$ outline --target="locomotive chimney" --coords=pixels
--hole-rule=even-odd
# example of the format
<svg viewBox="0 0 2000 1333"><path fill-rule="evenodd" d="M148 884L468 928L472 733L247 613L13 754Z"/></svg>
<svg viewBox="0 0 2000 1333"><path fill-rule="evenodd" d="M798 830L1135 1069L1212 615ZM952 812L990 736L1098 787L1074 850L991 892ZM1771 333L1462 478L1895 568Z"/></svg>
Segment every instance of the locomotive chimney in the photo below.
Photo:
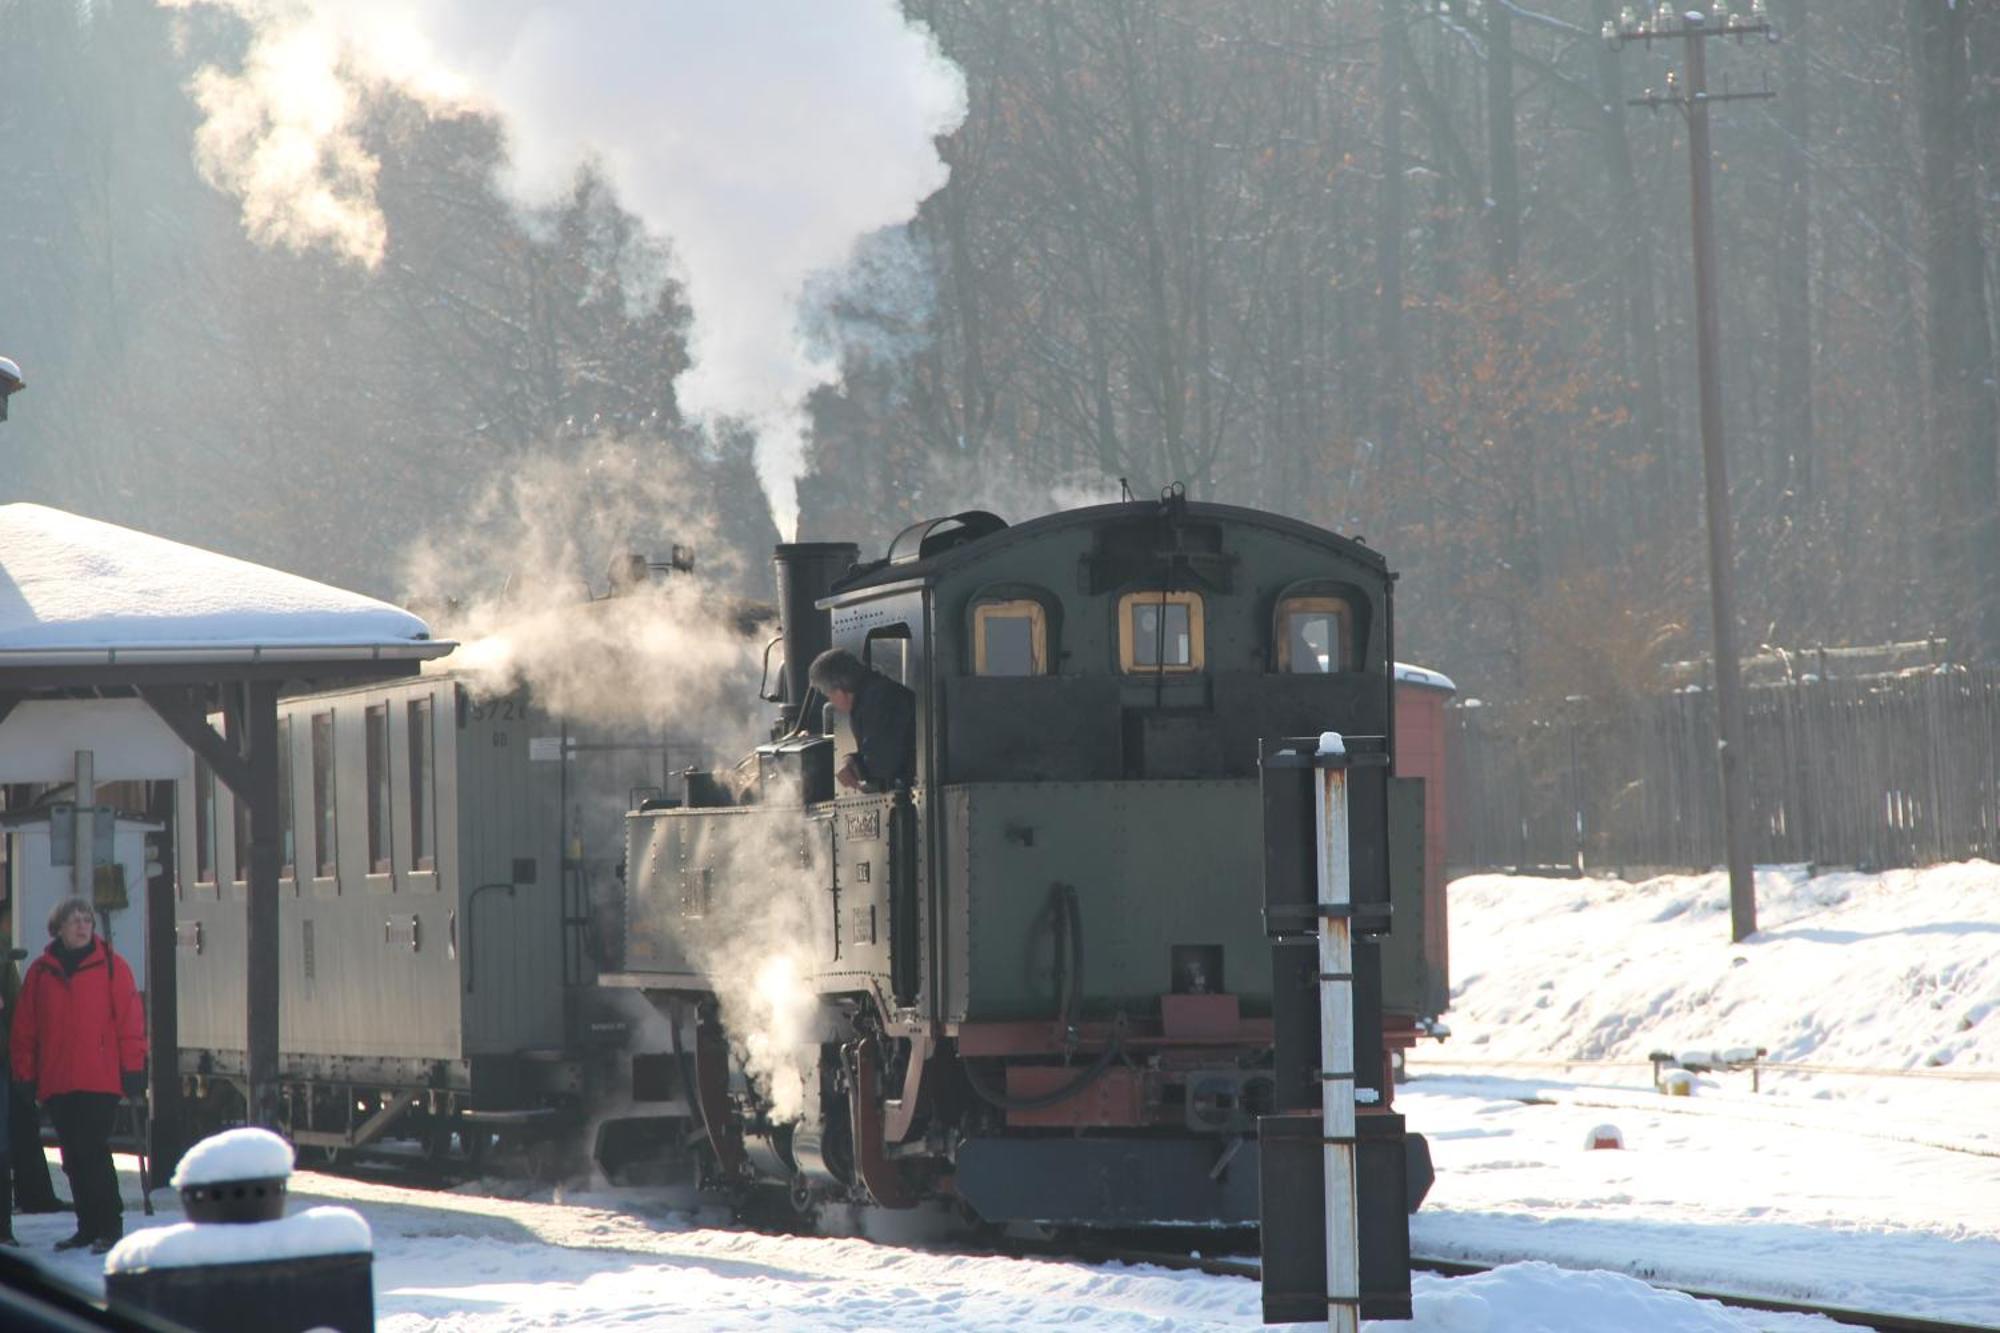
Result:
<svg viewBox="0 0 2000 1333"><path fill-rule="evenodd" d="M808 685L808 670L813 659L831 645L830 617L814 605L858 559L858 545L841 541L779 544L774 552L784 665L781 680L780 734L791 732L798 724Z"/></svg>

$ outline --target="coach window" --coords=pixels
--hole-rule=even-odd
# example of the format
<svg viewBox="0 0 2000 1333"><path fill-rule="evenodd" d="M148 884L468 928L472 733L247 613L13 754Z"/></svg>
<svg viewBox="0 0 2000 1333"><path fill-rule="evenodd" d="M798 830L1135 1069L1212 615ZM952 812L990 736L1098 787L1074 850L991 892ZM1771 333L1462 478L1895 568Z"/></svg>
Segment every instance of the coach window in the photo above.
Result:
<svg viewBox="0 0 2000 1333"><path fill-rule="evenodd" d="M367 819L369 870L370 874L386 874L391 871L390 836L391 811L389 769L389 710L385 704L365 708L364 715L367 793Z"/></svg>
<svg viewBox="0 0 2000 1333"><path fill-rule="evenodd" d="M1041 603L1031 598L988 599L975 604L973 612L973 643L974 673L983 676L1031 676L1045 674L1048 668L1048 616Z"/></svg>
<svg viewBox="0 0 2000 1333"><path fill-rule="evenodd" d="M217 836L216 817L216 783L214 773L207 763L197 759L194 789L196 883L213 885L217 880L216 861Z"/></svg>
<svg viewBox="0 0 2000 1333"><path fill-rule="evenodd" d="M409 702L407 711L410 778L409 787L411 837L410 868L415 871L432 871L435 867L434 834L434 768L431 700L427 698Z"/></svg>
<svg viewBox="0 0 2000 1333"><path fill-rule="evenodd" d="M1125 594L1120 600L1118 614L1120 667L1126 673L1190 673L1202 670L1205 659L1205 637L1202 599L1197 592L1152 590Z"/></svg>
<svg viewBox="0 0 2000 1333"><path fill-rule="evenodd" d="M316 875L321 878L334 878L337 874L334 739L334 713L328 712L311 715L312 778L313 804L316 842L315 859Z"/></svg>
<svg viewBox="0 0 2000 1333"><path fill-rule="evenodd" d="M281 864L279 873L281 879L296 879L296 864L293 783L293 765L291 747L292 730L290 717L279 719L277 731L277 769Z"/></svg>
<svg viewBox="0 0 2000 1333"><path fill-rule="evenodd" d="M249 807L239 795L232 801L233 829L233 882L240 885L248 882L251 854L251 833Z"/></svg>
<svg viewBox="0 0 2000 1333"><path fill-rule="evenodd" d="M1277 671L1282 674L1329 674L1352 669L1352 611L1346 599L1320 595L1281 597L1275 618Z"/></svg>

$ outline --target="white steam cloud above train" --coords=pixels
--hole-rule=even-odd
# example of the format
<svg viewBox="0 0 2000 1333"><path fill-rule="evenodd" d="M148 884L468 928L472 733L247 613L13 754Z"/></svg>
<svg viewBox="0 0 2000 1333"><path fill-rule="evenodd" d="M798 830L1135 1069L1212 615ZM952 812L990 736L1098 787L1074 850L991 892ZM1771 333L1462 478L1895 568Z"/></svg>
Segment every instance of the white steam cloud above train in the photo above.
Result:
<svg viewBox="0 0 2000 1333"><path fill-rule="evenodd" d="M745 627L742 605L721 591L745 572L731 568L699 475L640 446L598 440L581 455L520 460L470 501L458 522L429 535L407 554L405 595L461 647L428 669L457 672L477 694L493 697L526 688L542 707L574 724L676 739L727 763L765 737L769 719L757 697L767 625ZM816 963L812 943L829 938L826 847L797 824L750 815L719 826L711 851L729 870L717 911L682 932L688 959L715 990L742 1069L757 1083L781 1122L801 1115L822 1015L809 976ZM700 571L639 580L616 597L594 597L589 574L628 552L664 553L671 537L704 552ZM778 807L801 804L795 792L769 794ZM581 799L617 801L625 792L589 792ZM665 1048L655 1030L649 1049Z"/></svg>
<svg viewBox="0 0 2000 1333"><path fill-rule="evenodd" d="M157 0L168 7L229 9L248 22L252 35L239 69L202 68L191 88L203 116L195 149L207 179L241 199L245 228L259 241L301 249L323 247L372 269L394 244L374 190L380 163L364 132L372 101L401 95L440 115L492 115L504 125L510 157L506 186L525 204L557 196L587 159L598 163L615 184L620 200L670 245L693 312L689 366L675 386L682 406L696 419L746 422L758 435L758 469L781 533L795 533L806 394L839 378L833 350L799 336L799 302L813 278L846 266L861 238L904 221L948 176L933 141L957 127L967 107L963 76L892 0L761 0L755 4L582 0Z"/></svg>
<svg viewBox="0 0 2000 1333"><path fill-rule="evenodd" d="M761 643L739 623L718 585L734 578L700 476L642 446L598 440L579 457L544 455L518 460L467 504L455 522L426 535L405 553L405 599L462 646L432 667L465 675L480 694L497 695L528 687L543 708L576 724L673 734L717 754L739 753L762 737L755 699ZM701 575L676 573L639 580L623 597L593 597L612 559L631 553L663 556L674 542L691 543L704 563Z"/></svg>

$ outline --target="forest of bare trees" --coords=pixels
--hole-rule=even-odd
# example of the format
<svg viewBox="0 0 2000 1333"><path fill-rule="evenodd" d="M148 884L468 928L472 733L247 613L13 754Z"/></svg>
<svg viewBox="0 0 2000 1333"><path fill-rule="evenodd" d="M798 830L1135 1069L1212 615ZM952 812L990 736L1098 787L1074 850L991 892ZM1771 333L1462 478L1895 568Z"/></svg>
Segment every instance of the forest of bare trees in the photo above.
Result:
<svg viewBox="0 0 2000 1333"><path fill-rule="evenodd" d="M1661 662L1700 653L1707 634L1684 127L1676 114L1627 107L1681 57L1671 44L1606 46L1613 0L905 0L965 75L969 115L940 147L953 175L891 246L921 281L829 281L814 293L814 325L843 350L844 381L814 396L800 535L880 542L908 518L990 502L1012 509L1184 482L1194 496L1268 507L1366 537L1402 571L1399 648L1489 697L1606 695L1648 689ZM0 435L1 499L40 499L387 593L397 592L397 550L523 457L618 439L657 448L710 481L722 539L751 554L776 538L740 432L698 432L681 419L671 386L687 350L669 237L647 237L593 172L562 203L524 217L491 182L505 145L489 123L383 102L370 122L390 243L379 270L257 245L192 163L191 70L243 41L228 19L203 10L0 1L0 349L23 363L33 387ZM1778 93L1714 110L1723 357L1744 650L1943 636L1968 661L2000 657L2000 400L1992 298L2000 286L2000 4L1989 0L1771 0L1778 43L1715 44L1710 80Z"/></svg>

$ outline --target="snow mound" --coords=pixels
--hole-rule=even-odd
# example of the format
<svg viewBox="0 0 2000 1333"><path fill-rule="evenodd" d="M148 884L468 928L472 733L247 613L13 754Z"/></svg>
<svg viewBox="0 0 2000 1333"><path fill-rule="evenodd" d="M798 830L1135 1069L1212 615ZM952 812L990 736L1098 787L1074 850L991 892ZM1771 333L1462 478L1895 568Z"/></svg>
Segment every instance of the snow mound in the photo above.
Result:
<svg viewBox="0 0 2000 1333"><path fill-rule="evenodd" d="M184 1189L233 1181L283 1178L290 1175L294 1159L293 1149L285 1139L268 1130L247 1127L224 1131L201 1141L182 1158L170 1182L175 1189Z"/></svg>
<svg viewBox="0 0 2000 1333"><path fill-rule="evenodd" d="M123 1238L105 1258L106 1275L154 1269L204 1267L372 1252L372 1234L366 1221L355 1210L337 1206L319 1206L277 1221L242 1224L214 1224L182 1223L138 1231Z"/></svg>
<svg viewBox="0 0 2000 1333"><path fill-rule="evenodd" d="M1807 1064L1857 1070L1947 1070L1957 1075L2000 1075L2000 950L2000 865L1973 861L1877 874L1838 872L1809 877L1800 869L1759 867L1756 878L1759 931L1740 944L1730 944L1726 878L1719 874L1665 876L1641 882L1473 875L1449 885L1457 1051L1492 1062L1573 1060L1645 1063L1652 1051L1672 1051L1711 1067L1767 1050L1768 1064ZM1991 1098L1992 1087L1962 1081L1957 1091ZM1746 1072L1722 1075L1733 1084L1750 1082Z"/></svg>
<svg viewBox="0 0 2000 1333"><path fill-rule="evenodd" d="M1747 1333L1752 1330L1823 1326L1818 1321L1731 1310L1716 1303L1654 1288L1636 1279L1605 1271L1569 1272L1543 1262L1504 1265L1482 1274L1452 1279L1422 1276L1413 1281L1413 1320L1406 1324L1368 1323L1370 1333L1406 1330L1410 1333L1505 1333L1509 1330L1534 1330L1538 1333L1642 1333Z"/></svg>
<svg viewBox="0 0 2000 1333"><path fill-rule="evenodd" d="M1592 1128L1585 1137L1584 1148L1588 1150L1622 1150L1625 1146L1623 1134L1617 1125L1609 1123L1602 1123Z"/></svg>

